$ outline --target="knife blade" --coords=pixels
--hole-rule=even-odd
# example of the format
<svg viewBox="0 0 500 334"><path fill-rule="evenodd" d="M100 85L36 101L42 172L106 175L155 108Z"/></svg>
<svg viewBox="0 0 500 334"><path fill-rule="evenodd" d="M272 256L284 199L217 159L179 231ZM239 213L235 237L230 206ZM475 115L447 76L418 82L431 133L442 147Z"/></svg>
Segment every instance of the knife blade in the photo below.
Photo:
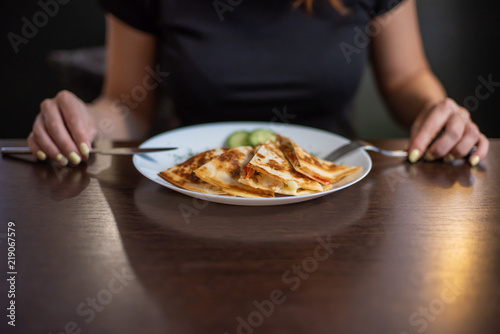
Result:
<svg viewBox="0 0 500 334"><path fill-rule="evenodd" d="M151 153L165 151L174 150L178 147L164 147L148 148L126 147L119 147L117 148L95 149L90 150L90 154L116 155L129 155L145 153ZM1 154L5 155L14 154L31 154L30 148L26 147L1 147L0 150Z"/></svg>

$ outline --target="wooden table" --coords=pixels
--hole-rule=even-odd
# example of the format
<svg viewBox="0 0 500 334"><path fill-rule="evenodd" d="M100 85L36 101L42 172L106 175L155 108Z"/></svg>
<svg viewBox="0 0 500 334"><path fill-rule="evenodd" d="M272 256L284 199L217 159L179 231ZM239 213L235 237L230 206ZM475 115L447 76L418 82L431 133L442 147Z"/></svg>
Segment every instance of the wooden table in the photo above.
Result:
<svg viewBox="0 0 500 334"><path fill-rule="evenodd" d="M221 333L308 333L374 333L378 334L431 333L447 334L500 333L500 140L492 140L491 152L486 160L473 169L466 164L422 163L410 165L400 160L372 154L373 170L364 180L349 188L312 201L276 207L238 207L194 200L149 181L136 171L129 157L98 157L87 166L63 169L52 163L37 163L30 157L3 157L0 161L0 227L2 277L7 276L7 222L15 223L15 299L8 298L6 280L2 279L0 333ZM11 300L15 300L15 327L7 325L6 310ZM403 139L376 142L384 148L401 148L407 143ZM24 146L22 140L2 140L2 146Z"/></svg>

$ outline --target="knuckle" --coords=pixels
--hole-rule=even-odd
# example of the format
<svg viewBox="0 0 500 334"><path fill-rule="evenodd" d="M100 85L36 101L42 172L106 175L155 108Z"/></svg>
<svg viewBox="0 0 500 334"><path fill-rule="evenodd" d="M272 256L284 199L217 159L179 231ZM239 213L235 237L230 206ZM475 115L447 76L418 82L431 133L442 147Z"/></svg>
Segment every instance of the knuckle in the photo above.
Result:
<svg viewBox="0 0 500 334"><path fill-rule="evenodd" d="M444 101L437 104L431 108L430 108L429 112L430 110L429 114L434 113L441 113L445 111L446 107L446 103Z"/></svg>
<svg viewBox="0 0 500 334"><path fill-rule="evenodd" d="M468 137L472 137L474 140L478 140L480 137L480 131L477 125L473 123L468 123L466 129L466 133Z"/></svg>
<svg viewBox="0 0 500 334"><path fill-rule="evenodd" d="M432 152L435 158L440 158L444 156L448 153L448 149L447 151L443 146L438 146L434 148L433 148Z"/></svg>
<svg viewBox="0 0 500 334"><path fill-rule="evenodd" d="M81 129L82 130L77 130L75 134L75 137L80 139L81 140L87 136L87 132L85 130Z"/></svg>
<svg viewBox="0 0 500 334"><path fill-rule="evenodd" d="M454 149L455 153L455 157L463 157L467 155L470 151L471 148L463 147L458 147Z"/></svg>
<svg viewBox="0 0 500 334"><path fill-rule="evenodd" d="M76 125L80 123L80 115L77 113L69 112L65 114L66 119L68 123Z"/></svg>
<svg viewBox="0 0 500 334"><path fill-rule="evenodd" d="M471 129L470 132L470 136L471 136L475 139L473 140L478 140L480 138L480 134L479 129L475 128L477 129Z"/></svg>
<svg viewBox="0 0 500 334"><path fill-rule="evenodd" d="M415 137L418 133L419 125L415 123L413 123L410 129L410 133L412 137Z"/></svg>
<svg viewBox="0 0 500 334"><path fill-rule="evenodd" d="M59 128L59 124L57 120L51 119L46 122L47 128L53 133L57 132L58 128Z"/></svg>
<svg viewBox="0 0 500 334"><path fill-rule="evenodd" d="M426 147L426 143L425 139L422 135L422 133L417 133L412 142L413 142L412 146L418 147L419 149L425 147Z"/></svg>
<svg viewBox="0 0 500 334"><path fill-rule="evenodd" d="M456 106L455 102L450 98L446 98L444 101L443 106L447 109L454 109Z"/></svg>
<svg viewBox="0 0 500 334"><path fill-rule="evenodd" d="M454 125L456 126L452 126L447 130L447 134L448 136L451 140L456 142L457 141L462 137L463 132L461 127Z"/></svg>
<svg viewBox="0 0 500 334"><path fill-rule="evenodd" d="M34 125L32 131L32 137L34 137L36 139L41 137L43 130L42 126L38 123Z"/></svg>
<svg viewBox="0 0 500 334"><path fill-rule="evenodd" d="M40 113L35 117L35 120L34 120L32 128L33 128L38 125L42 122L42 117Z"/></svg>
<svg viewBox="0 0 500 334"><path fill-rule="evenodd" d="M43 112L49 109L52 102L52 100L47 98L48 99L44 99L40 104L40 111Z"/></svg>
<svg viewBox="0 0 500 334"><path fill-rule="evenodd" d="M56 96L58 100L62 102L63 103L69 103L73 98L73 94L67 90L63 90L59 92L58 92L57 96Z"/></svg>
<svg viewBox="0 0 500 334"><path fill-rule="evenodd" d="M470 119L470 113L467 109L463 108L460 108L460 114L465 120L469 121Z"/></svg>
<svg viewBox="0 0 500 334"><path fill-rule="evenodd" d="M479 137L480 133L479 127L474 123L471 123L470 125L470 129L472 133L478 137Z"/></svg>
<svg viewBox="0 0 500 334"><path fill-rule="evenodd" d="M485 151L487 152L489 150L490 142L485 135L481 133L479 137L479 144L484 147Z"/></svg>

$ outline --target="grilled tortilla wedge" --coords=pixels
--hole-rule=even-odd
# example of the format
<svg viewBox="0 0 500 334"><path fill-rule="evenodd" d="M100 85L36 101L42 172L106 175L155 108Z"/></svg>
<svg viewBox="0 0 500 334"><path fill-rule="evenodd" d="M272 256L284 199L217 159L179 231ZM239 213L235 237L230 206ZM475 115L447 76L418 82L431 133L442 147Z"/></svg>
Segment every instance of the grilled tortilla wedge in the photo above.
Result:
<svg viewBox="0 0 500 334"><path fill-rule="evenodd" d="M287 159L276 143L269 141L259 146L255 154L248 164L246 169L247 175L237 180L241 183L260 189L268 189L280 194L297 196L319 192L331 189L332 185L323 185L316 181L296 171Z"/></svg>
<svg viewBox="0 0 500 334"><path fill-rule="evenodd" d="M252 187L238 182L241 176L245 176L244 168L253 156L254 151L253 147L247 146L232 148L194 171L199 178L221 189L230 195L244 197L252 197L256 198L267 197L274 197L274 192L269 189L261 189Z"/></svg>
<svg viewBox="0 0 500 334"><path fill-rule="evenodd" d="M328 185L336 183L345 178L361 171L363 167L357 167L338 165L332 162L315 157L306 151L287 137L277 136L278 138L279 146L296 171L317 181L324 185Z"/></svg>
<svg viewBox="0 0 500 334"><path fill-rule="evenodd" d="M218 148L210 150L198 154L194 156L182 163L157 174L167 181L181 188L193 191L204 193L220 195L227 195L221 188L208 183L200 179L193 171L227 151L229 149L223 148Z"/></svg>

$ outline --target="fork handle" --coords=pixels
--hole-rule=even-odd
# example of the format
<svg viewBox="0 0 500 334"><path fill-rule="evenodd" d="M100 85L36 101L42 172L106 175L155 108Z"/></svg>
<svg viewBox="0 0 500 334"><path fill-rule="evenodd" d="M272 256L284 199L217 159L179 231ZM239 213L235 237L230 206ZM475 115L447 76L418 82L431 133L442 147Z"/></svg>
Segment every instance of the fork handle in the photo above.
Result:
<svg viewBox="0 0 500 334"><path fill-rule="evenodd" d="M30 149L27 147L1 147L0 149L0 153L3 154L26 154L31 153Z"/></svg>
<svg viewBox="0 0 500 334"><path fill-rule="evenodd" d="M370 145L365 145L362 147L366 150L374 151L382 154L387 156L394 157L406 157L408 156L408 152L404 150L387 150L381 149L377 147Z"/></svg>

